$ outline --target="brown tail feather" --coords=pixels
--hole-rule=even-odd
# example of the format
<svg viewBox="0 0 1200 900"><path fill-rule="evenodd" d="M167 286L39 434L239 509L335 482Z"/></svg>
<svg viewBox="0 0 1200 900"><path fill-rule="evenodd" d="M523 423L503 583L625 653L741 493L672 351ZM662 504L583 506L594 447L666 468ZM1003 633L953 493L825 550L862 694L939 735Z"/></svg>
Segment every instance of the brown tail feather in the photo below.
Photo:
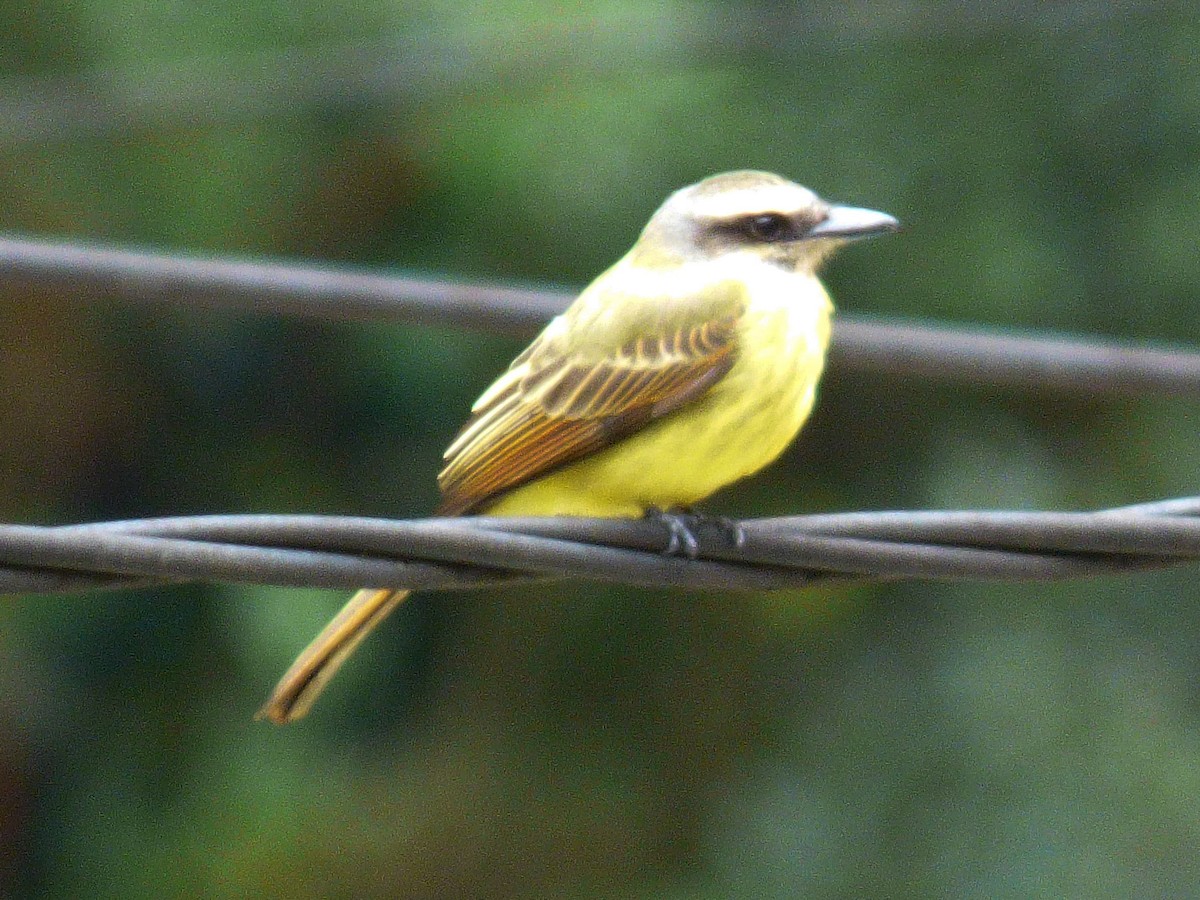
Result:
<svg viewBox="0 0 1200 900"><path fill-rule="evenodd" d="M269 698L256 714L256 719L265 719L277 724L284 724L298 720L308 712L327 684L343 663L377 624L406 599L411 591L366 589L357 592L299 656L279 681Z"/></svg>

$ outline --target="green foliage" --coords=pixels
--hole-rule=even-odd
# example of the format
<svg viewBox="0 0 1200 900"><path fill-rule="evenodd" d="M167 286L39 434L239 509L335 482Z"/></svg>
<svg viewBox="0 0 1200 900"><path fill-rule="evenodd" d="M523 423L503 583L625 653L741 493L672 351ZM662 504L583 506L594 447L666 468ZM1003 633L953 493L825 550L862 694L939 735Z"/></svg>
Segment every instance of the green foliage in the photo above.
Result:
<svg viewBox="0 0 1200 900"><path fill-rule="evenodd" d="M716 597L571 585L417 598L357 656L308 721L276 731L249 718L271 683L341 598L322 592L197 587L5 602L0 618L0 896L559 897L1188 897L1200 892L1194 573L1176 572L1066 585L909 584ZM845 252L827 278L843 310L1200 344L1198 17L1182 3L1123 8L982 4L709 4L701 0L386 4L361 0L194 4L88 0L66 11L38 2L2 11L5 115L0 123L3 224L12 230L218 254L272 254L470 277L580 284L618 257L668 191L717 170L749 166L784 172L834 199L886 209L906 223L903 234ZM438 458L476 394L519 348L507 339L403 327L324 326L218 314L70 304L48 292L8 291L0 305L0 509L5 520L55 522L185 512L294 511L421 515L435 503ZM881 506L1077 508L1193 493L1200 473L1195 404L1159 399L1112 402L831 374L810 429L774 469L714 500L713 509L748 514Z"/></svg>

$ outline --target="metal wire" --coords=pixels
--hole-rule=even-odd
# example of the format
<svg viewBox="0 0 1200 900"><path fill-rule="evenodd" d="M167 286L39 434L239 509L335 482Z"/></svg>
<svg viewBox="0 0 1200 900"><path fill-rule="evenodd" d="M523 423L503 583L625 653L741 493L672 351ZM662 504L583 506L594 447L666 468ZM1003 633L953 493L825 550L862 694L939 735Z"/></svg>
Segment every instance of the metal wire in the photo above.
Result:
<svg viewBox="0 0 1200 900"><path fill-rule="evenodd" d="M393 321L471 329L528 337L572 300L573 293L372 274L335 269L196 258L0 237L0 286L48 288L92 302L102 299L249 313L294 315L341 321ZM1066 340L1058 336L1031 337L839 315L831 349L830 368L983 384L999 384L1085 396L1154 394L1200 397L1200 353L1103 341Z"/></svg>
<svg viewBox="0 0 1200 900"><path fill-rule="evenodd" d="M0 592L49 592L205 580L350 589L368 585L450 590L502 582L579 577L631 584L730 589L773 589L833 579L1062 579L1161 567L1200 560L1200 497L1091 513L927 512L850 513L742 522L745 544L734 549L725 530L699 523L700 558L693 560L663 556L667 536L661 522L623 520L465 518L406 521L304 516L208 516L51 527L0 525ZM84 297L335 319L403 321L529 334L570 301L570 293L454 283L293 266L199 259L0 237L0 285L48 287ZM841 317L831 364L861 370L1067 390L1074 395L1153 392L1200 396L1200 354L922 327Z"/></svg>
<svg viewBox="0 0 1200 900"><path fill-rule="evenodd" d="M1049 580L1090 577L1200 562L1200 496L1095 512L885 512L813 515L744 521L744 545L733 547L726 524L698 520L694 527L700 548L698 560L666 556L667 528L655 520L470 518L399 521L349 517L233 515L169 518L51 527L0 525L0 592L44 593L201 580L350 589L364 586L451 590L498 583L577 577L617 583L711 589L777 589L836 579L877 580L903 579Z"/></svg>

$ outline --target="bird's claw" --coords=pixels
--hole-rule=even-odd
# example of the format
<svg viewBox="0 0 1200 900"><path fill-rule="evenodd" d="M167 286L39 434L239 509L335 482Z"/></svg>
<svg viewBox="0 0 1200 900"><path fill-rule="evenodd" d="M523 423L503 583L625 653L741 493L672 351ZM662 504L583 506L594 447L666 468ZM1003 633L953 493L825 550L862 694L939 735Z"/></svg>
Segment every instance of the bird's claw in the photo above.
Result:
<svg viewBox="0 0 1200 900"><path fill-rule="evenodd" d="M664 556L684 556L689 559L698 559L700 549L698 541L689 526L687 514L665 511L657 507L649 507L646 512L646 518L660 522L668 529L668 542L666 548L662 551Z"/></svg>
<svg viewBox="0 0 1200 900"><path fill-rule="evenodd" d="M685 510L677 510L665 511L657 507L650 507L646 513L646 518L661 522L668 530L668 543L662 554L666 556L683 556L689 559L697 559L700 554L700 546L695 529L708 526L720 531L734 549L740 549L745 545L746 535L740 522L730 518L698 515Z"/></svg>

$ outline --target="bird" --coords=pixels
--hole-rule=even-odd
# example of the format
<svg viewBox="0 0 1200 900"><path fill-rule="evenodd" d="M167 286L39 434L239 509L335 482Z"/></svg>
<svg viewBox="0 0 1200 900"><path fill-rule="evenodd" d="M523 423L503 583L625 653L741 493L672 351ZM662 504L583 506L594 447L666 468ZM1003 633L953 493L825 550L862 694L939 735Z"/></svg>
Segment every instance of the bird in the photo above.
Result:
<svg viewBox="0 0 1200 900"><path fill-rule="evenodd" d="M650 219L630 250L582 291L477 399L466 422L444 454L438 515L639 517L665 515L675 534L679 523L668 511L685 509L774 461L795 437L811 412L830 337L833 305L816 272L832 252L849 241L896 230L900 223L886 212L829 203L807 188L769 172L743 170L714 175L672 193ZM304 717L335 672L373 628L409 596L407 589L366 589L358 591L293 663L257 715L281 725Z"/></svg>

